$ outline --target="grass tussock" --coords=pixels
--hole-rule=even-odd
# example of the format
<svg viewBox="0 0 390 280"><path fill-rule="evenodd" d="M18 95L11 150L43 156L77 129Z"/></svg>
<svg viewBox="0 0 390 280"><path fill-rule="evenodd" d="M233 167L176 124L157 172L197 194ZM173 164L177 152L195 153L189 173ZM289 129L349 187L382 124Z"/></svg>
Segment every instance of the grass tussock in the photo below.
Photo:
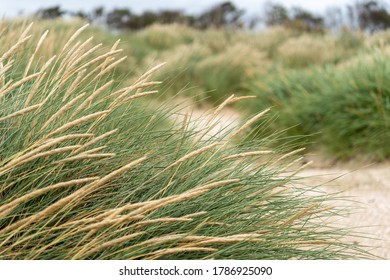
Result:
<svg viewBox="0 0 390 280"><path fill-rule="evenodd" d="M320 36L316 37L312 35L306 34L298 37L290 38L280 45L277 50L277 54L280 60L288 67L294 68L298 68L310 66L320 64L324 64L325 62L329 62L333 59L337 59L337 55L342 51L336 48L336 42L335 38L331 37Z"/></svg>
<svg viewBox="0 0 390 280"><path fill-rule="evenodd" d="M311 188L300 186L293 176L295 170L290 166L295 160L293 153L285 154L267 149L270 139L266 138L245 146L235 144L234 138L245 133L253 123L264 117L266 110L249 119L225 140L201 137L207 128L198 131L188 130L186 121L180 125L169 122L175 111L149 105L142 98L155 92L149 88L157 85L151 79L158 66L142 74L129 85L122 87L112 79L115 67L120 61L120 45L114 43L112 47L102 46L99 50L82 38L85 26L68 36L54 54L45 60L35 51L53 47L45 32L38 34L29 26L25 29L8 28L0 37L0 72L0 259L331 259L369 257L359 247L344 240L347 230L330 227L330 219L342 212L329 207L329 195L305 195ZM64 34L58 33L59 39L63 40ZM223 106L235 99L231 97Z"/></svg>
<svg viewBox="0 0 390 280"><path fill-rule="evenodd" d="M280 117L272 124L272 129L292 128L286 131L289 136L304 135L311 135L311 140L337 158L347 159L360 155L373 160L384 160L390 156L390 151L387 144L390 140L389 128L390 108L390 86L388 76L390 75L389 48L376 48L369 53L354 58L338 65L286 72L281 72L278 79L271 79L252 83L252 91L258 93L261 89L260 100L253 108L260 108L272 105Z"/></svg>

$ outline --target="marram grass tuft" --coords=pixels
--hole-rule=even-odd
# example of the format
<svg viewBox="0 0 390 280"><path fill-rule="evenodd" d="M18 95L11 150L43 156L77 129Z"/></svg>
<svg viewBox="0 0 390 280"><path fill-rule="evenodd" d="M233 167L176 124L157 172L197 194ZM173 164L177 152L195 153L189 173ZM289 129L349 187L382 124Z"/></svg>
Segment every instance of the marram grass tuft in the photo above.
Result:
<svg viewBox="0 0 390 280"><path fill-rule="evenodd" d="M46 33L35 34L31 25L24 30L16 30L5 27L1 33L0 46L7 46L11 37L14 41L9 48L0 49L0 259L342 259L371 257L364 250L344 240L349 231L330 226L331 218L342 213L328 206L331 198L325 194L306 195L312 188L300 186L294 178L293 153L283 155L279 152L267 150L267 138L244 146L235 144L237 135L245 133L251 124L264 116L264 112L257 114L235 131L230 132L225 138L203 137L208 128L197 131L188 130L186 120L180 125L170 122L174 111L150 106L142 98L155 92L147 88L158 84L150 79L159 65L142 75L132 84L120 89L110 78L112 71L121 60L117 42L104 53L96 53L90 42L80 41L78 36L87 26L81 28L67 40L55 56L45 59L37 54L50 47L45 41ZM211 115L208 125L212 128L214 121ZM233 96L216 110L233 100Z"/></svg>

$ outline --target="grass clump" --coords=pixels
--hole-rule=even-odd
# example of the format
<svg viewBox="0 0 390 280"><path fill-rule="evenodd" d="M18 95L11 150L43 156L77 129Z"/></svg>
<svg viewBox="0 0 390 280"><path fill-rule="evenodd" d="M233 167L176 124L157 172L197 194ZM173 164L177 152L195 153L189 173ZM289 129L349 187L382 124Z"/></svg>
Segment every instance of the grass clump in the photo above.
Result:
<svg viewBox="0 0 390 280"><path fill-rule="evenodd" d="M348 159L360 154L372 160L382 160L390 157L390 151L387 144L390 140L389 128L390 106L390 84L387 78L390 73L389 52L387 48L373 50L369 55L365 54L334 66L326 66L308 69L282 72L278 79L272 78L252 84L253 93L257 92L261 97L262 102L257 103L253 108L260 109L267 106L273 106L278 113L278 119L273 125L279 129L293 127L286 133L291 136L304 135L312 135L315 143L336 158Z"/></svg>
<svg viewBox="0 0 390 280"><path fill-rule="evenodd" d="M318 64L322 64L330 61L336 57L340 51L337 48L335 39L331 37L320 36L316 37L312 35L305 35L307 34L294 38L290 38L280 45L277 50L278 54L278 58L288 67L297 68L305 67Z"/></svg>
<svg viewBox="0 0 390 280"><path fill-rule="evenodd" d="M243 85L250 81L256 75L260 75L266 71L270 66L270 62L266 59L265 55L252 47L237 43L215 54L210 48L203 44L182 45L171 51L167 51L158 61L167 61L167 65L159 75L158 79L165 80L169 83L168 93L173 95L178 92L182 92L187 96L191 96L192 99L205 100L210 103L215 104L222 102L225 98L226 94L243 94L244 90Z"/></svg>
<svg viewBox="0 0 390 280"><path fill-rule="evenodd" d="M198 131L188 130L186 120L180 125L170 123L174 111L151 106L140 98L155 93L147 88L157 85L150 77L159 67L149 70L131 84L123 88L111 80L111 72L121 58L117 58L119 51L117 43L102 54L86 49L77 50L78 38L81 28L67 40L56 55L43 63L34 53L37 44L44 49L47 42L30 40L30 30L23 31L10 49L0 52L0 128L0 259L331 259L369 257L363 250L343 239L348 234L346 230L332 227L327 221L341 212L328 206L330 197L323 195L305 195L311 188L300 186L291 173L295 157L267 150L269 139L260 140L252 145L235 145L234 137L245 132L252 123L263 117L265 111L251 118L242 127L223 138L203 137L215 121L210 117L207 127ZM0 45L9 39L4 33L0 38ZM235 98L231 96L216 112Z"/></svg>

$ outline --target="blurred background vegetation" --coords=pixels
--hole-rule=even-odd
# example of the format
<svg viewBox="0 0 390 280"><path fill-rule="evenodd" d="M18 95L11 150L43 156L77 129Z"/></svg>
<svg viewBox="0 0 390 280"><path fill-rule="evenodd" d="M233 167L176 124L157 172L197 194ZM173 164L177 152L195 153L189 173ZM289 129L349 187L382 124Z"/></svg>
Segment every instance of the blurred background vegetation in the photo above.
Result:
<svg viewBox="0 0 390 280"><path fill-rule="evenodd" d="M40 9L34 13L43 31L51 26L55 33L71 34L81 25L80 20L92 23L94 27L82 35L95 37L90 44L101 42L108 45L122 38L120 46L126 56L125 63L119 64L114 76L125 83L133 80L147 69L161 62L168 62L156 77L164 82L161 97L165 98L179 95L193 100L200 104L217 104L232 94L241 95L254 95L258 97L236 109L246 114L253 113L271 106L276 118L268 128L271 132L283 130L287 140L298 136L298 145L309 146L314 142L316 148L337 159L348 159L360 156L376 161L387 159L390 155L390 133L388 120L390 116L390 45L390 9L383 1L356 1L344 7L330 7L324 15L318 15L299 7L288 8L279 3L267 2L258 16L247 17L245 11L238 8L231 2L224 2L214 6L197 15L190 15L178 10L147 11L137 14L126 8L109 10L99 7L89 12L64 10L59 6ZM57 38L52 50L44 50L44 56L56 51L55 45L61 45Z"/></svg>
<svg viewBox="0 0 390 280"><path fill-rule="evenodd" d="M118 29L139 30L154 24L168 24L177 23L186 25L197 29L220 28L245 28L253 29L257 27L261 24L268 26L281 25L298 31L317 32L323 32L328 29L337 30L348 28L354 30L358 29L370 32L373 32L386 29L390 27L390 16L388 7L383 1L363 1L359 0L343 7L329 7L324 15L315 14L306 9L296 6L288 8L282 4L269 1L264 4L263 11L246 18L246 11L237 7L234 3L228 1L215 5L199 14L188 14L180 10L171 10L167 9L158 11L145 11L139 14L135 13L129 8L116 8L111 10L107 10L103 7L97 7L88 12L80 10L76 11L63 10L60 6L55 6L40 9L34 14L38 17L45 19L52 19L67 16L78 17L93 23L104 24L111 28Z"/></svg>

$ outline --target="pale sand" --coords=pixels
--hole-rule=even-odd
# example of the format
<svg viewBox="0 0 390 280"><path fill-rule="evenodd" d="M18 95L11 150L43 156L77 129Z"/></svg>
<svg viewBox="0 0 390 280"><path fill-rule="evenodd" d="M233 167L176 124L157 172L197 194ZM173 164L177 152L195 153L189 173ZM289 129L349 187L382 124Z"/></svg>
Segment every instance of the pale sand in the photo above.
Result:
<svg viewBox="0 0 390 280"><path fill-rule="evenodd" d="M338 220L337 224L343 227L357 227L360 232L369 233L372 239L353 237L352 241L365 245L375 247L369 251L382 258L390 259L390 163L378 164L364 167L357 167L356 164L344 163L333 167L315 168L309 168L301 172L298 176L307 177L303 180L312 185L319 184L321 189L329 193L333 193L342 191L342 196L347 196L352 201L342 200L336 202L337 205L348 207L353 211L352 214Z"/></svg>

